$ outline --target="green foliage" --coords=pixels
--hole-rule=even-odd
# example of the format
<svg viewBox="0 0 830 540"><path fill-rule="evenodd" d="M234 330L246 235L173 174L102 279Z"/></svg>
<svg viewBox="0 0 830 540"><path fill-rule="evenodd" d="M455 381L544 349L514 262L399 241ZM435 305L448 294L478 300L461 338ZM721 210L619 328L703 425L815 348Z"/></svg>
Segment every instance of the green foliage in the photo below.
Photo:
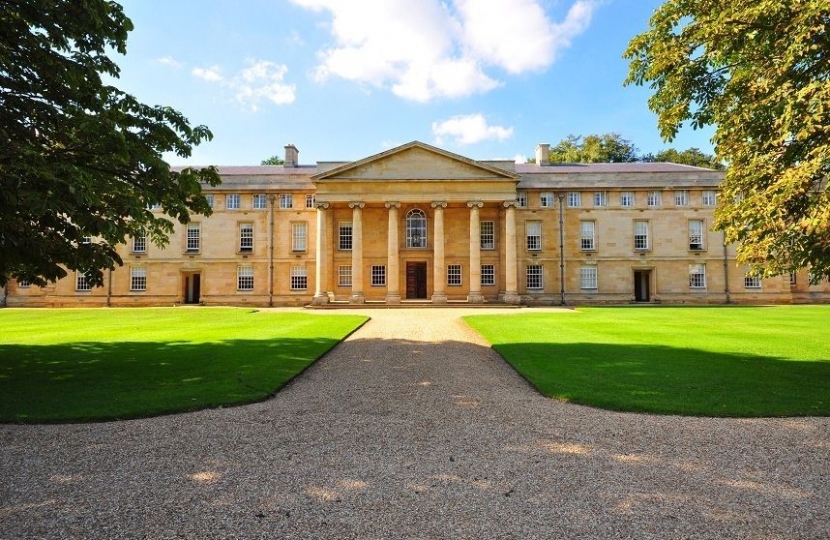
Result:
<svg viewBox="0 0 830 540"><path fill-rule="evenodd" d="M637 161L637 149L632 142L624 139L618 133L607 133L609 134L580 136L569 135L567 139L561 141L550 149L550 163L585 163L618 162L630 162Z"/></svg>
<svg viewBox="0 0 830 540"><path fill-rule="evenodd" d="M60 422L133 418L258 401L274 393L366 320L363 316L265 312L228 308L107 309L75 309L1 310L0 320L0 422ZM95 328L94 335L77 331L84 328Z"/></svg>
<svg viewBox="0 0 830 540"><path fill-rule="evenodd" d="M277 154L266 159L261 161L261 165L265 166L270 165L275 166L284 164L284 159L280 158Z"/></svg>
<svg viewBox="0 0 830 540"><path fill-rule="evenodd" d="M810 266L815 279L830 276L830 196L827 179L830 168L830 5L824 0L668 0L653 14L649 30L631 40L625 55L631 62L626 84L649 85L654 91L648 106L658 114L658 125L664 139L671 140L685 121L693 126L716 125L715 140L717 159L728 163L721 206L717 209L715 226L725 232L727 242L738 242L738 262L750 265L755 273L768 277Z"/></svg>
<svg viewBox="0 0 830 540"><path fill-rule="evenodd" d="M664 149L654 154L647 154L641 157L643 162L663 162L683 164L693 166L720 170L724 169L724 165L716 160L715 156L704 153L697 148L693 147L683 151L679 151L673 148Z"/></svg>
<svg viewBox="0 0 830 540"><path fill-rule="evenodd" d="M191 213L210 214L210 209L201 191L201 184L217 185L220 180L215 168L172 171L161 155L166 152L187 158L193 146L213 137L205 126L191 127L184 115L167 106L148 106L102 81L102 76L117 78L120 70L106 53L125 54L127 34L133 26L117 3L103 0L31 0L0 3L0 204L0 287L13 277L44 285L67 275L65 268L88 272L92 283L102 284L103 270L122 263L115 246L138 234L145 234L156 244L163 245L174 226L168 217L187 223ZM162 213L151 213L150 205L160 205ZM83 243L83 237L94 237L93 243Z"/></svg>
<svg viewBox="0 0 830 540"><path fill-rule="evenodd" d="M826 326L830 306L783 306L779 307L682 307L581 308L577 311L504 316L474 316L465 318L517 371L547 396L614 410L725 417L830 416L830 331Z"/></svg>

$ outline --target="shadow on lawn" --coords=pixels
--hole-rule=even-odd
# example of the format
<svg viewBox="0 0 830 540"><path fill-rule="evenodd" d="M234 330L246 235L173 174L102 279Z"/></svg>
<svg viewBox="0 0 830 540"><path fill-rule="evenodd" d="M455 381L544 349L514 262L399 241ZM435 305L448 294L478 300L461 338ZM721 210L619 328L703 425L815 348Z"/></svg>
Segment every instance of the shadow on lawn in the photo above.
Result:
<svg viewBox="0 0 830 540"><path fill-rule="evenodd" d="M559 344L517 343L493 347L519 372L545 395L569 401L615 410L710 416L830 416L830 360L800 361L770 357L719 353L654 345L632 345L584 343Z"/></svg>
<svg viewBox="0 0 830 540"><path fill-rule="evenodd" d="M269 397L338 343L338 339L314 338L278 338L267 340L226 340L212 343L170 342L84 342L50 345L0 345L0 422L54 422L125 419L257 401Z"/></svg>

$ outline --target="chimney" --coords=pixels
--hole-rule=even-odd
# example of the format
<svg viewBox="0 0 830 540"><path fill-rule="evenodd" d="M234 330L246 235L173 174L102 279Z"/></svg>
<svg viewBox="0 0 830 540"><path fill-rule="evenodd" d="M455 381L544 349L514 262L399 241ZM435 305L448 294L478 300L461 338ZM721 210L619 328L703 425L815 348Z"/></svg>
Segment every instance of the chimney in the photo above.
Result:
<svg viewBox="0 0 830 540"><path fill-rule="evenodd" d="M299 150L292 144L290 143L284 147L285 149L284 167L289 168L296 168L298 165L298 158Z"/></svg>
<svg viewBox="0 0 830 540"><path fill-rule="evenodd" d="M536 163L540 166L550 166L550 145L546 143L538 143L536 150Z"/></svg>

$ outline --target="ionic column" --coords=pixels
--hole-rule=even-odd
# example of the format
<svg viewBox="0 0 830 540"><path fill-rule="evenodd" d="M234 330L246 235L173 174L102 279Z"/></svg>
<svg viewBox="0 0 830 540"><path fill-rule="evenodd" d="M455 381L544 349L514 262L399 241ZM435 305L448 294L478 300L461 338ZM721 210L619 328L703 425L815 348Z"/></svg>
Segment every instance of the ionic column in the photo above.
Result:
<svg viewBox="0 0 830 540"><path fill-rule="evenodd" d="M325 211L329 206L329 202L316 202L317 214L316 242L315 265L315 293L313 299L313 305L323 305L328 303L328 295L325 289L325 282L326 270L325 266L326 254L325 246L326 230L326 215Z"/></svg>
<svg viewBox="0 0 830 540"><path fill-rule="evenodd" d="M434 266L433 289L432 302L436 304L442 304L447 302L447 297L445 291L446 276L445 265L444 236L444 215L443 211L447 204L446 202L434 202L430 204L434 210Z"/></svg>
<svg viewBox="0 0 830 540"><path fill-rule="evenodd" d="M387 291L385 300L387 304L397 304L401 302L401 297L399 287L399 250L398 227L398 209L401 205L397 202L388 202L384 204L388 210L388 249L387 272Z"/></svg>
<svg viewBox="0 0 830 540"><path fill-rule="evenodd" d="M470 216L469 263L470 268L469 270L470 280L468 298L468 303L483 303L484 299L481 293L481 255L480 208L484 207L481 201L467 202L467 205L470 209Z"/></svg>
<svg viewBox="0 0 830 540"><path fill-rule="evenodd" d="M509 304L519 304L521 300L518 294L517 271L516 227L515 209L516 205L516 201L505 201L503 204L506 209L506 228L505 251L505 274L506 280L503 301Z"/></svg>
<svg viewBox="0 0 830 540"><path fill-rule="evenodd" d="M350 298L350 303L364 303L365 299L363 291L363 262L362 229L362 210L366 204L362 202L350 202L349 207L353 209L352 230L352 292Z"/></svg>

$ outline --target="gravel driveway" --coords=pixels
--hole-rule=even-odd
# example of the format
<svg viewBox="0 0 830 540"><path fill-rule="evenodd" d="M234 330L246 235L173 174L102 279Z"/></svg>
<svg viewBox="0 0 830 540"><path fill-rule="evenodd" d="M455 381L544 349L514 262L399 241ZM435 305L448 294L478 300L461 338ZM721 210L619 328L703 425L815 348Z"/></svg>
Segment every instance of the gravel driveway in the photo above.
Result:
<svg viewBox="0 0 830 540"><path fill-rule="evenodd" d="M830 418L732 420L619 414L558 402L541 397L459 319L465 309L366 310L373 319L271 400L259 404L134 421L62 426L0 426L0 538L366 538L527 538L651 539L683 538L830 539Z"/></svg>

